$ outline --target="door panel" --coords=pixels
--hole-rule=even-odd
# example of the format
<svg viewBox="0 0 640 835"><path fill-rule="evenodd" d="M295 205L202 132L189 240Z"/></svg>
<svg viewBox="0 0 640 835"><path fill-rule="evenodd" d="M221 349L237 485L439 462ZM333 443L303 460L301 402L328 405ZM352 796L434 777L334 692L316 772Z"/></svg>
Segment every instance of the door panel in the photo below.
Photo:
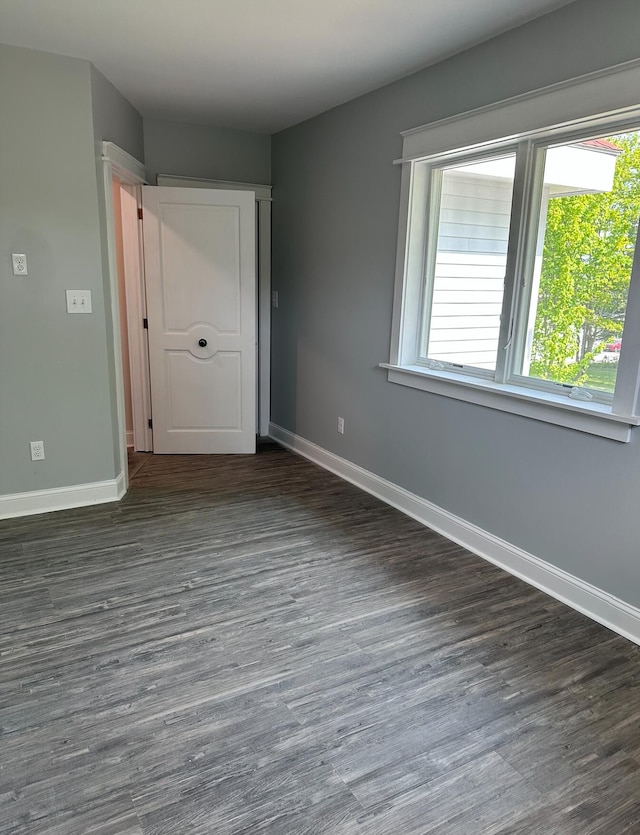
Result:
<svg viewBox="0 0 640 835"><path fill-rule="evenodd" d="M241 399L237 396L241 389L241 356L239 352L219 352L207 360L202 361L185 352L167 352L169 391L169 400L171 404L171 425L173 429L214 429L218 430L227 429L237 430L241 428ZM219 397L220 391L227 392L234 392L236 396Z"/></svg>
<svg viewBox="0 0 640 835"><path fill-rule="evenodd" d="M161 453L255 453L255 344L255 198L251 192L155 187L143 187L144 229L154 451Z"/></svg>
<svg viewBox="0 0 640 835"><path fill-rule="evenodd" d="M171 330L185 330L192 323L202 318L201 301L205 297L211 306L206 318L221 332L238 333L240 328L240 268L238 244L239 238L239 208L234 206L225 207L209 206L184 207L180 206L163 206L162 217L162 247L165 299L166 329ZM215 271L215 282L211 283L211 270Z"/></svg>

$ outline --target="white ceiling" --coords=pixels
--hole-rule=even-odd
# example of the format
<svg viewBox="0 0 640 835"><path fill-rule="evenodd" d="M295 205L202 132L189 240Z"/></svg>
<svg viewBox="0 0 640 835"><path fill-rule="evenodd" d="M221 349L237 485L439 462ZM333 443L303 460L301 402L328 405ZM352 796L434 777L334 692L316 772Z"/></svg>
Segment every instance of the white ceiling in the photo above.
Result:
<svg viewBox="0 0 640 835"><path fill-rule="evenodd" d="M565 4L571 0L54 0L0 0L0 41L7 43L88 59L147 117L218 125L269 133L278 131Z"/></svg>

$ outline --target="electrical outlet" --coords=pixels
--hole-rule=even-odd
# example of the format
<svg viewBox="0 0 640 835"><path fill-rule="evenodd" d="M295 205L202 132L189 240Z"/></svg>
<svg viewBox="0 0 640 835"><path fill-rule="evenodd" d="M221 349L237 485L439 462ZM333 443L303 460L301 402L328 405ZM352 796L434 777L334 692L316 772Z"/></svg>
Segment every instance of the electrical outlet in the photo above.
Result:
<svg viewBox="0 0 640 835"><path fill-rule="evenodd" d="M279 306L279 291L275 290L273 290L271 294L272 302L272 307L274 308L278 308Z"/></svg>
<svg viewBox="0 0 640 835"><path fill-rule="evenodd" d="M45 460L44 445L43 441L30 441L31 459L33 461Z"/></svg>
<svg viewBox="0 0 640 835"><path fill-rule="evenodd" d="M91 291L87 290L66 290L67 313L92 313Z"/></svg>
<svg viewBox="0 0 640 835"><path fill-rule="evenodd" d="M26 255L24 254L12 254L13 274L19 276L24 276L28 275Z"/></svg>
<svg viewBox="0 0 640 835"><path fill-rule="evenodd" d="M344 418L338 416L337 421L337 432L340 434L344 434L345 430Z"/></svg>

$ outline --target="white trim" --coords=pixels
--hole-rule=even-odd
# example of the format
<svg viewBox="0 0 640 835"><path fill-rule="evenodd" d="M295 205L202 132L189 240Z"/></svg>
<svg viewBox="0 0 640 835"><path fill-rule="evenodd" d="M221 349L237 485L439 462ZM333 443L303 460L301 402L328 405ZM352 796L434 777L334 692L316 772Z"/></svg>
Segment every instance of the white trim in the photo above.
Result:
<svg viewBox="0 0 640 835"><path fill-rule="evenodd" d="M544 391L505 384L446 371L434 370L416 366L407 367L381 362L378 366L388 371L388 381L435 394L553 424L626 443L631 440L631 426L640 425L640 417L613 414L608 406L596 403L580 402Z"/></svg>
<svg viewBox="0 0 640 835"><path fill-rule="evenodd" d="M570 129L573 123L592 118L595 125L600 118L617 113L624 117L625 110L635 108L640 104L640 58L629 62L577 77L487 105L402 132L403 140L403 157L395 162L401 163L437 154L445 154L461 147L480 147L484 143L499 140L512 141L535 135L536 131L565 126ZM593 117L593 112L599 112L601 116ZM461 135L465 141L460 143Z"/></svg>
<svg viewBox="0 0 640 835"><path fill-rule="evenodd" d="M102 160L110 162L113 173L120 182L132 185L142 184L148 182L148 172L145 166L134 157L113 143L106 141L102 143Z"/></svg>
<svg viewBox="0 0 640 835"><path fill-rule="evenodd" d="M113 168L109 156L102 156L103 167L102 200L104 205L107 242L107 255L109 275L109 290L111 314L111 338L113 346L116 405L117 433L118 440L116 466L125 473L125 489L128 481L126 439L126 427L123 366L120 324L118 274L113 197Z"/></svg>
<svg viewBox="0 0 640 835"><path fill-rule="evenodd" d="M419 522L501 568L635 643L640 645L640 609L628 604L616 597L574 576L385 479L370 472L273 423L270 426L270 437L282 445L367 492Z"/></svg>
<svg viewBox="0 0 640 835"><path fill-rule="evenodd" d="M18 517L98 504L119 501L126 491L124 471L117 478L100 482L81 484L15 494L0 495L0 519Z"/></svg>
<svg viewBox="0 0 640 835"><path fill-rule="evenodd" d="M129 449L134 447L134 434L133 430L127 430L126 433L126 438L127 448Z"/></svg>
<svg viewBox="0 0 640 835"><path fill-rule="evenodd" d="M266 200L258 200L257 250L258 254L258 351L257 363L259 388L258 397L258 434L266 437L269 432L270 413L271 365L271 209L271 202Z"/></svg>
<svg viewBox="0 0 640 835"><path fill-rule="evenodd" d="M124 387L120 325L118 276L112 182L114 178L129 185L138 185L143 182L146 171L143 165L122 149L110 142L102 142L99 149L103 172L101 200L105 211L105 229L107 240L107 254L109 277L109 288L111 315L110 332L114 355L114 372L116 392L116 414L118 434L117 459L117 467L124 475L124 486L125 492L128 485L128 476Z"/></svg>
<svg viewBox="0 0 640 835"><path fill-rule="evenodd" d="M226 190L245 190L255 192L256 200L261 201L271 201L272 185L199 178L165 174L157 174L157 186L201 188L216 188Z"/></svg>

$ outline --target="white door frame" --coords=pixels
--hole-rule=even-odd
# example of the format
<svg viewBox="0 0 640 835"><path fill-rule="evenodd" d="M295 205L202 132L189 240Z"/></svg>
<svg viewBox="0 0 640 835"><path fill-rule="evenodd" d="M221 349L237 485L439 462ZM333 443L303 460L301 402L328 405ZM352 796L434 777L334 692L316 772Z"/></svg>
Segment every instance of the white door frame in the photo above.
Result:
<svg viewBox="0 0 640 835"><path fill-rule="evenodd" d="M258 346L257 362L258 390L258 435L263 436L269 435L270 408L271 323L271 198L272 187L269 185L205 179L159 174L157 178L157 186L166 186L200 188L212 188L230 190L247 190L255 192L258 207L256 247L257 255L257 324Z"/></svg>
<svg viewBox="0 0 640 835"><path fill-rule="evenodd" d="M134 450L139 451L153 451L153 437L150 422L151 414L151 398L148 338L145 327L147 315L146 286L144 267L144 251L140 214L142 185L121 184L121 192L128 194L128 199L121 198L121 212L125 281L125 291L131 387L132 420L134 441Z"/></svg>
<svg viewBox="0 0 640 835"><path fill-rule="evenodd" d="M107 323L107 332L111 337L113 346L118 442L116 450L116 476L122 475L125 492L128 487L128 477L124 383L120 321L120 311L114 210L112 184L114 179L122 184L138 188L148 180L146 168L132 156L111 142L103 142L100 147L103 172L102 195L105 212L105 232L106 230L111 323Z"/></svg>

